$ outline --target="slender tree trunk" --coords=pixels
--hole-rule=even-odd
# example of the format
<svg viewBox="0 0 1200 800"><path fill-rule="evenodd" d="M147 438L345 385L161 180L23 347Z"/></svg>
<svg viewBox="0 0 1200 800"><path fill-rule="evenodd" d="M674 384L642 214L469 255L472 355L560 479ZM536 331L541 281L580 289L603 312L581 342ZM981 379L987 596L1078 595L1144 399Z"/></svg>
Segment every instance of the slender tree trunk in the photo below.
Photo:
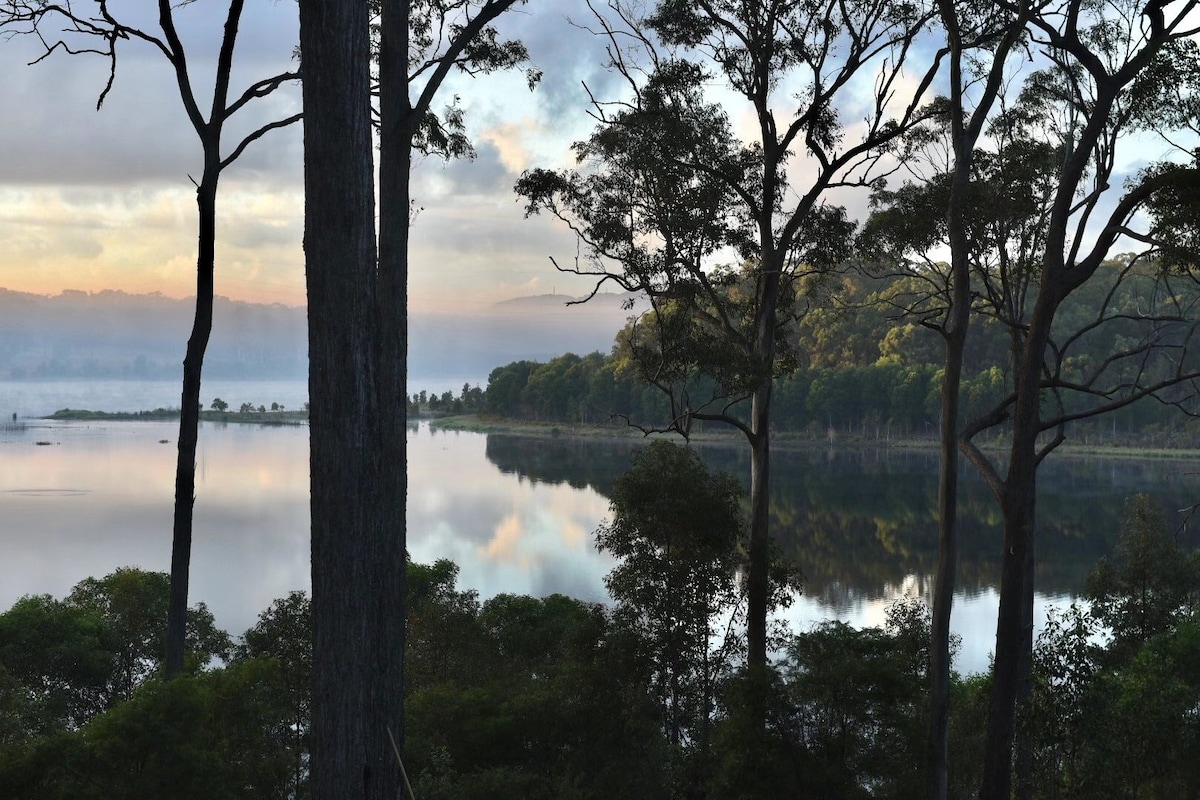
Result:
<svg viewBox="0 0 1200 800"><path fill-rule="evenodd" d="M951 299L944 331L944 372L941 389L939 493L938 497L939 551L932 610L930 665L931 699L929 781L929 796L934 800L945 800L948 793L950 701L950 628L958 558L957 499L958 492L961 377L970 313L970 279L969 258L971 246L967 236L965 195L970 178L977 125L966 128L963 123L962 43L953 4L943 0L941 13L949 34L951 53L951 93L954 115L951 127L953 143L954 161L947 215L948 238L951 250Z"/></svg>
<svg viewBox="0 0 1200 800"><path fill-rule="evenodd" d="M958 557L957 519L959 408L962 364L966 330L966 313L959 315L956 296L955 307L950 310L955 320L946 337L945 369L941 391L941 430L938 510L939 518L939 552L932 607L931 648L931 676L930 798L942 800L947 797L948 785L950 698L950 626Z"/></svg>
<svg viewBox="0 0 1200 800"><path fill-rule="evenodd" d="M775 335L782 269L781 256L767 249L763 257L764 273L759 294L753 358L760 373L760 383L753 395L751 413L751 515L748 549L747 603L747 666L755 688L752 696L757 707L752 710L754 718L765 724L766 705L767 619L770 591L769 579L770 563L770 417L776 344ZM773 227L768 222L760 221L760 240L767 243ZM771 196L772 190L769 186L765 196Z"/></svg>
<svg viewBox="0 0 1200 800"><path fill-rule="evenodd" d="M770 590L769 581L770 540L769 535L769 512L770 508L769 485L770 463L769 432L769 413L771 385L768 380L754 395L752 407L751 470L751 512L748 553L747 596L747 662L752 678L763 678L767 664L767 609Z"/></svg>
<svg viewBox="0 0 1200 800"><path fill-rule="evenodd" d="M1016 727L1014 770L1014 795L1017 800L1032 800L1034 791L1033 778L1033 742L1030 735L1029 723L1033 710L1033 650L1035 566L1036 479L1028 505L1024 511L1025 518L1022 524L1028 535L1021 598L1020 642L1017 670Z"/></svg>
<svg viewBox="0 0 1200 800"><path fill-rule="evenodd" d="M380 693L379 654L388 645L375 640L388 621L373 619L379 607L378 596L392 587L378 585L380 540L397 535L380 517L383 505L380 396L376 367L378 360L376 249L370 98L369 5L355 0L300 0L300 32L303 76L305 172L305 245L309 326L310 460L312 539L313 696L311 782L315 800L349 800L399 797L400 773L383 729L395 726L400 685Z"/></svg>
<svg viewBox="0 0 1200 800"><path fill-rule="evenodd" d="M177 457L167 634L164 674L169 679L178 675L183 670L186 644L186 620L192 541L201 380L202 367L212 328L214 286L216 193L219 176L219 157L212 152L206 156L205 173L197 190L198 232L197 283L193 327L188 342L184 361Z"/></svg>

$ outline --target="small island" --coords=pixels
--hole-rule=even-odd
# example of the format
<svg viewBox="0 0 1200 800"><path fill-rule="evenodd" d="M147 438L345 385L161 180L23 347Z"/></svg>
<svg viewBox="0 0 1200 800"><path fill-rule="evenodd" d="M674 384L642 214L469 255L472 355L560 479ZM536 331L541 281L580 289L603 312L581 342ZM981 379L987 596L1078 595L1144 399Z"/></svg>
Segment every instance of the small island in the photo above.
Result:
<svg viewBox="0 0 1200 800"><path fill-rule="evenodd" d="M212 403L210 409L200 411L200 420L208 422L231 423L249 423L263 425L308 425L308 413L307 404L301 409L290 410L278 403L273 403L269 406L244 403L235 411L225 402L218 397ZM112 412L65 408L56 411L43 419L58 421L159 421L180 419L180 408L161 408L131 412Z"/></svg>

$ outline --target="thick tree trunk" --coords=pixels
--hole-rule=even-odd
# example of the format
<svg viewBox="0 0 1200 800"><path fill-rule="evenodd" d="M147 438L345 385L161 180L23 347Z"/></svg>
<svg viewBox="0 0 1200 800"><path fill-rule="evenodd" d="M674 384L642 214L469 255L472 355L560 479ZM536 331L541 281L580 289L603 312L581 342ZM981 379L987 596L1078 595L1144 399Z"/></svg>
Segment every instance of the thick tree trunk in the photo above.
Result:
<svg viewBox="0 0 1200 800"><path fill-rule="evenodd" d="M178 675L183 670L186 644L186 621L192 541L202 366L212 329L215 255L215 211L219 165L208 166L197 192L198 229L197 285L193 326L184 358L180 424L178 439L169 600L164 675L169 679ZM205 160L213 163L215 156L211 155Z"/></svg>
<svg viewBox="0 0 1200 800"><path fill-rule="evenodd" d="M372 640L372 695L390 694L377 700L393 707L390 730L372 730L369 736L394 737L399 748L404 744L403 670L405 641L406 513L407 470L406 453L407 407L406 371L407 357L407 263L410 222L410 198L409 187L414 119L408 96L408 4L384 3L381 9L380 90L379 286L376 312L379 335L380 446L383 454L380 466L379 524L383 535L374 543L371 558L373 585L378 586L372 620L377 621Z"/></svg>
<svg viewBox="0 0 1200 800"><path fill-rule="evenodd" d="M384 730L399 729L400 685L380 689L391 673L379 671L390 645L383 632L403 620L379 620L380 597L394 587L377 583L387 569L373 562L392 546L384 541L397 535L381 514L389 488L379 482L383 472L381 397L377 371L379 348L370 92L368 4L349 0L300 0L304 115L305 179L305 244L309 324L310 460L312 534L313 636L312 789L315 800L399 797L400 774Z"/></svg>
<svg viewBox="0 0 1200 800"><path fill-rule="evenodd" d="M992 689L988 718L981 800L1009 800L1012 786L1012 765L1018 701L1031 670L1035 508L1037 459L1036 450L1039 430L1040 372L1057 304L1053 300L1055 286L1048 284L1043 286L1031 318L1028 335L1015 372L1016 401L1008 471L1001 500L1005 534Z"/></svg>

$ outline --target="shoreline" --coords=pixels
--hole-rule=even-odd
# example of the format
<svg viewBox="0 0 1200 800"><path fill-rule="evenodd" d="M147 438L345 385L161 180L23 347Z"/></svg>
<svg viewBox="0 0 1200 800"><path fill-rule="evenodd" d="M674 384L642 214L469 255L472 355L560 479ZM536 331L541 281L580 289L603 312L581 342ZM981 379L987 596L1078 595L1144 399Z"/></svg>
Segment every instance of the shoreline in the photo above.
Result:
<svg viewBox="0 0 1200 800"><path fill-rule="evenodd" d="M671 433L644 433L636 428L618 425L594 424L570 424L482 417L476 414L432 415L410 418L410 422L427 422L432 430L511 435L553 439L562 438L581 440L652 440L660 438L679 440L679 435ZM915 451L937 450L940 444L936 438L908 438L875 439L841 433L831 440L828 436L813 437L793 432L781 432L772 436L772 447L777 450L888 449ZM1067 441L1056 450L1067 456L1139 460L1200 460L1200 450L1111 445L1094 445ZM174 421L179 419L180 409L158 409L133 412L109 412L80 409L61 409L37 420L75 422ZM308 414L303 411L225 411L201 410L200 420L206 422L289 426L308 425ZM738 446L745 440L736 429L724 431L706 431L692 434L689 441L699 446ZM980 443L981 450L1003 454L1003 443L993 440Z"/></svg>
<svg viewBox="0 0 1200 800"><path fill-rule="evenodd" d="M429 422L431 429L438 430L515 435L543 438L604 439L614 440L664 438L681 441L679 434L667 433L645 434L637 428L596 424L568 424L481 417L472 414L451 416L417 418ZM935 438L908 438L874 439L839 433L832 441L826 436L814 437L792 432L773 433L772 450L876 449L917 450L939 450L939 440ZM1055 451L1074 457L1096 457L1137 460L1171 460L1186 461L1200 459L1200 450L1072 443L1068 440ZM692 434L689 441L696 445L730 446L743 444L744 438L735 428L722 432L707 431ZM986 452L1003 452L1003 442L980 442L980 448Z"/></svg>
<svg viewBox="0 0 1200 800"><path fill-rule="evenodd" d="M136 412L109 412L67 408L56 411L50 415L34 418L43 421L87 422L163 421L176 421L180 419L181 410L161 408ZM289 426L308 425L308 412L298 411L226 411L202 410L200 414L200 421L215 422Z"/></svg>

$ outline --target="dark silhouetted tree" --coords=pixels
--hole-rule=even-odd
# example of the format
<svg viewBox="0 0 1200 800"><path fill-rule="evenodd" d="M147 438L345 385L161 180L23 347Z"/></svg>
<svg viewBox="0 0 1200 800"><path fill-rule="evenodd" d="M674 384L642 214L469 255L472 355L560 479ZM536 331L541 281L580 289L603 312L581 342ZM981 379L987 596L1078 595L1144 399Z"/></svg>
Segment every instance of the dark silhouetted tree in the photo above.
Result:
<svg viewBox="0 0 1200 800"><path fill-rule="evenodd" d="M254 82L239 94L230 95L231 72L244 0L230 0L213 77L211 106L206 112L196 92L188 57L175 24L176 7L168 0L157 0L158 31L123 24L106 0L97 0L91 13L78 12L71 3L61 4L9 0L0 7L0 27L35 35L46 47L38 62L58 51L99 54L110 61L110 74L97 102L98 109L115 84L118 43L136 41L158 50L173 68L180 97L188 119L200 141L204 164L196 188L198 216L198 243L195 314L184 360L176 478L171 565L172 594L166 642L166 673L169 677L182 671L192 535L202 367L212 328L216 239L216 210L218 183L224 169L237 160L249 145L270 131L299 121L299 113L259 126L228 149L222 141L226 123L249 104L299 77L292 71Z"/></svg>

